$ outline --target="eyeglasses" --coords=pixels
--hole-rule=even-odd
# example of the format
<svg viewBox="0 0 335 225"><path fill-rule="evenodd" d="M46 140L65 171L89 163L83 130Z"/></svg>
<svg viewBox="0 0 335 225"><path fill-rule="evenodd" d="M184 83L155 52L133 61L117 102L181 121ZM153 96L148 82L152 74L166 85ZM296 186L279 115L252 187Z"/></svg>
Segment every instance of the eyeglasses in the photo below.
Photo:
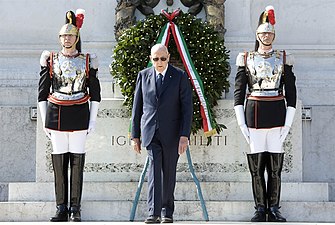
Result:
<svg viewBox="0 0 335 225"><path fill-rule="evenodd" d="M161 58L155 57L157 58L152 58L152 60L156 62L160 59L161 61L165 61L168 59L165 57L159 57Z"/></svg>

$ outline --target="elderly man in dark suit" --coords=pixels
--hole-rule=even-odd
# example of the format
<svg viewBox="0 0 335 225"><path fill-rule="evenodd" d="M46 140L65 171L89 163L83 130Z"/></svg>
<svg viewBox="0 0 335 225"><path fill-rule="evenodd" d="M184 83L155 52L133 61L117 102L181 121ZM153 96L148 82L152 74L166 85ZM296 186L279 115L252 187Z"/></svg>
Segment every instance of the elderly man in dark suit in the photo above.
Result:
<svg viewBox="0 0 335 225"><path fill-rule="evenodd" d="M139 72L137 79L132 112L132 139L134 143L134 149L137 153L141 153L141 143L147 150L150 162L148 178L148 216L144 223L173 223L174 201L174 193L176 178L176 167L179 156L186 151L191 130L191 126L193 110L192 105L192 89L187 74L183 71L169 64L169 53L167 47L161 44L157 44L152 47L150 58L153 66Z"/></svg>

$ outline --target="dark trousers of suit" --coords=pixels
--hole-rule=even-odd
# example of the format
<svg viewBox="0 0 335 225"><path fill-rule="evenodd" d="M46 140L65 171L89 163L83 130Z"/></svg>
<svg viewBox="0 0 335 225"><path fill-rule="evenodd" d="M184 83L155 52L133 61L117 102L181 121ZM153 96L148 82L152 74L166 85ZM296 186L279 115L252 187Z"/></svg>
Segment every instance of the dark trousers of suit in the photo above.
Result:
<svg viewBox="0 0 335 225"><path fill-rule="evenodd" d="M172 217L174 210L174 192L176 180L176 170L177 162L179 157L178 152L178 147L179 139L173 144L169 143L169 146L164 146L161 141L162 133L161 135L157 129L151 142L147 148L148 155L150 163L149 165L148 182L148 197L147 201L148 209L148 215Z"/></svg>

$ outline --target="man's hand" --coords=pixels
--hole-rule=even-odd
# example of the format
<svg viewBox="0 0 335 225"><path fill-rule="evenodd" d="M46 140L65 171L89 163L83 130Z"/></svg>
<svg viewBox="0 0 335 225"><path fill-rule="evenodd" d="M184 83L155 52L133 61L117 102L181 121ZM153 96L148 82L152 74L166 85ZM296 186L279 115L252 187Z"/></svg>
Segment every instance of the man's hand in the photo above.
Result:
<svg viewBox="0 0 335 225"><path fill-rule="evenodd" d="M178 154L181 155L187 150L188 144L188 138L184 136L181 136L179 141Z"/></svg>
<svg viewBox="0 0 335 225"><path fill-rule="evenodd" d="M132 141L133 141L134 149L138 154L141 154L141 142L139 138L133 138Z"/></svg>

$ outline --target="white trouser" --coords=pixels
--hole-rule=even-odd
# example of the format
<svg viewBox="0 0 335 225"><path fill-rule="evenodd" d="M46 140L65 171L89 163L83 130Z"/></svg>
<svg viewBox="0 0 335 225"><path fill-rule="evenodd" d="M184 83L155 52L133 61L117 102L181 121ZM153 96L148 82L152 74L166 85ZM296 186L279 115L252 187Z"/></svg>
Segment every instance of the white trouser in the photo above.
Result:
<svg viewBox="0 0 335 225"><path fill-rule="evenodd" d="M280 141L280 132L281 128L279 126L278 128L264 129L259 129L249 128L250 136L250 149L251 153L269 152L274 153L281 153L283 152L282 148L282 144Z"/></svg>
<svg viewBox="0 0 335 225"><path fill-rule="evenodd" d="M63 154L68 152L73 153L81 154L85 153L85 146L87 135L87 130L76 131L70 132L64 132L51 130L51 139L53 150L52 154Z"/></svg>

